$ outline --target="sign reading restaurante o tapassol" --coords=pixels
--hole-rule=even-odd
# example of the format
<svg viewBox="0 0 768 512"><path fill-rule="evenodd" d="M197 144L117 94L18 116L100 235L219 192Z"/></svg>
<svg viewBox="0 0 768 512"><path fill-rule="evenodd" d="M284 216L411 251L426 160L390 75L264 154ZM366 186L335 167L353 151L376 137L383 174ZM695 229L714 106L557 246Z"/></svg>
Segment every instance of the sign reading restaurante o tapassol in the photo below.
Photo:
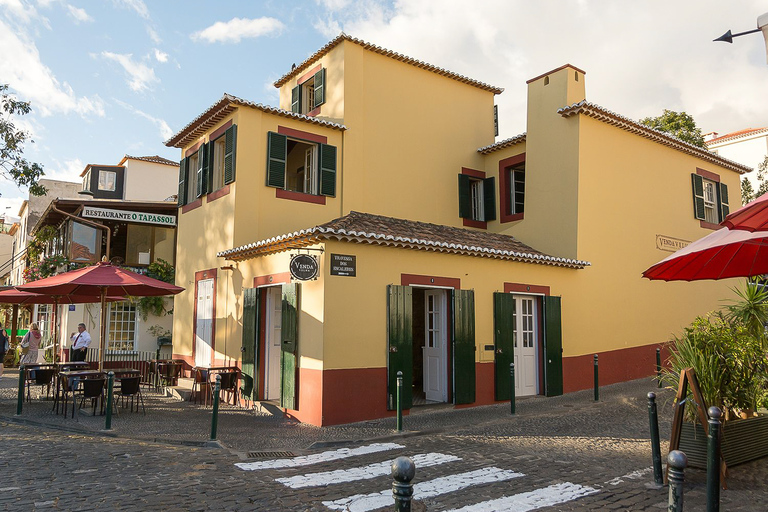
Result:
<svg viewBox="0 0 768 512"><path fill-rule="evenodd" d="M166 215L154 213L140 212L91 207L85 206L82 213L83 217L141 223L169 226L176 226L176 217L172 215Z"/></svg>
<svg viewBox="0 0 768 512"><path fill-rule="evenodd" d="M297 254L291 256L290 267L290 272L292 280L306 281L313 280L317 278L319 270L319 264L317 260L314 256L305 254Z"/></svg>

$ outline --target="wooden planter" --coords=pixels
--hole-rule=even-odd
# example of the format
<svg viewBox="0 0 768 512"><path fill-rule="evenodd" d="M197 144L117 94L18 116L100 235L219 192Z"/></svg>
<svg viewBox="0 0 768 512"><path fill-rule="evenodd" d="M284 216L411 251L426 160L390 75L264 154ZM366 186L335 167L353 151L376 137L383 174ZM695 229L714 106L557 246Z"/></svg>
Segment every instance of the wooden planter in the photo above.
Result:
<svg viewBox="0 0 768 512"><path fill-rule="evenodd" d="M728 467L768 456L768 414L761 414L757 417L727 421L723 429L721 448L724 459ZM707 438L701 425L684 422L682 426L679 449L686 454L689 466L706 469L707 463Z"/></svg>

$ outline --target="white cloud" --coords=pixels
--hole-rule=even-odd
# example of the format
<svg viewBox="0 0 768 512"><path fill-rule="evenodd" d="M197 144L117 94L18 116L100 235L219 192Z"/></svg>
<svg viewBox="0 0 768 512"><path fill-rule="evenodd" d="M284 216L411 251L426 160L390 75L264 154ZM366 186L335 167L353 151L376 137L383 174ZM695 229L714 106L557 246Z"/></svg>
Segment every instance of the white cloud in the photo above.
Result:
<svg viewBox="0 0 768 512"><path fill-rule="evenodd" d="M31 101L33 110L45 116L55 113L65 113L74 112L84 116L91 115L104 116L103 101L96 95L89 97L78 97L73 90L66 82L60 83L49 68L42 63L37 47L25 34L12 28L0 19L0 46L3 50L3 56L0 60L0 77L14 89L22 99Z"/></svg>
<svg viewBox="0 0 768 512"><path fill-rule="evenodd" d="M134 91L139 92L149 89L152 84L159 81L152 68L141 62L134 61L131 54L119 54L111 52L102 51L100 55L105 58L116 62L122 66L127 74L129 87Z"/></svg>
<svg viewBox="0 0 768 512"><path fill-rule="evenodd" d="M31 5L20 0L0 0L0 7L17 19L25 23L29 23L30 21L38 16L36 9Z"/></svg>
<svg viewBox="0 0 768 512"><path fill-rule="evenodd" d="M116 5L133 10L141 17L148 20L150 19L149 11L145 3L141 0L113 0Z"/></svg>
<svg viewBox="0 0 768 512"><path fill-rule="evenodd" d="M45 179L57 180L75 182L80 181L80 175L85 167L85 164L78 158L61 161L54 159L52 164L46 165L45 170Z"/></svg>
<svg viewBox="0 0 768 512"><path fill-rule="evenodd" d="M134 114L144 118L152 122L159 130L161 141L168 140L174 133L165 120L153 116L142 111L123 101L112 98L116 103L125 109Z"/></svg>
<svg viewBox="0 0 768 512"><path fill-rule="evenodd" d="M74 5L67 4L68 13L77 23L86 22L91 22L95 20L83 9L72 6Z"/></svg>
<svg viewBox="0 0 768 512"><path fill-rule="evenodd" d="M191 38L196 41L202 40L209 43L217 42L232 43L238 43L244 38L254 38L266 35L278 34L286 27L283 23L275 18L267 17L253 19L235 18L227 22L217 22L210 26L202 30L192 34Z"/></svg>
<svg viewBox="0 0 768 512"><path fill-rule="evenodd" d="M159 44L163 41L162 40L156 30L152 27L148 25L146 27L147 32L150 37L151 41L155 44Z"/></svg>
<svg viewBox="0 0 768 512"><path fill-rule="evenodd" d="M154 56L157 61L162 63L166 63L168 60L168 54L156 48L154 49L153 50Z"/></svg>

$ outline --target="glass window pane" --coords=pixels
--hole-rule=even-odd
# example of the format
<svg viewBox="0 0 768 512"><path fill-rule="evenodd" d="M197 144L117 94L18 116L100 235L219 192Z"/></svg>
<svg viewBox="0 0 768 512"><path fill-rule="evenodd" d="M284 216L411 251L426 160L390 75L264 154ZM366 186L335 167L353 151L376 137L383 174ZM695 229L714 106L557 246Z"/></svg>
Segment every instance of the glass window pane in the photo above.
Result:
<svg viewBox="0 0 768 512"><path fill-rule="evenodd" d="M126 253L126 263L130 265L147 265L150 263L152 234L153 227L148 225L128 224L127 227Z"/></svg>
<svg viewBox="0 0 768 512"><path fill-rule="evenodd" d="M116 173L112 171L108 171L100 170L99 172L98 185L98 189L102 191L116 191Z"/></svg>
<svg viewBox="0 0 768 512"><path fill-rule="evenodd" d="M164 260L172 264L174 263L175 234L175 230L172 228L154 227L155 237L155 241L153 261L160 259Z"/></svg>
<svg viewBox="0 0 768 512"><path fill-rule="evenodd" d="M99 260L101 249L97 250L97 240L100 240L98 229L76 222L72 222L71 227L71 235L69 251L69 260L77 262L95 262Z"/></svg>

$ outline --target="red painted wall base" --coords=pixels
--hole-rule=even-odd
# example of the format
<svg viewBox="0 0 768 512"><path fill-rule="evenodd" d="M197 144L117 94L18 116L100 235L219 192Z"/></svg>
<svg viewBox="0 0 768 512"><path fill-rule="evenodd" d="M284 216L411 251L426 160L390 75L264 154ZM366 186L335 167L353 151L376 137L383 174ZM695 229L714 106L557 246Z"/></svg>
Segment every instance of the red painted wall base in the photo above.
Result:
<svg viewBox="0 0 768 512"><path fill-rule="evenodd" d="M656 348L661 348L661 344L648 345L598 353L598 366L599 382L601 386L655 375L656 369ZM594 354L563 358L563 381L565 393L586 389L594 388L594 366L593 362ZM662 348L662 365L668 356L667 352Z"/></svg>

